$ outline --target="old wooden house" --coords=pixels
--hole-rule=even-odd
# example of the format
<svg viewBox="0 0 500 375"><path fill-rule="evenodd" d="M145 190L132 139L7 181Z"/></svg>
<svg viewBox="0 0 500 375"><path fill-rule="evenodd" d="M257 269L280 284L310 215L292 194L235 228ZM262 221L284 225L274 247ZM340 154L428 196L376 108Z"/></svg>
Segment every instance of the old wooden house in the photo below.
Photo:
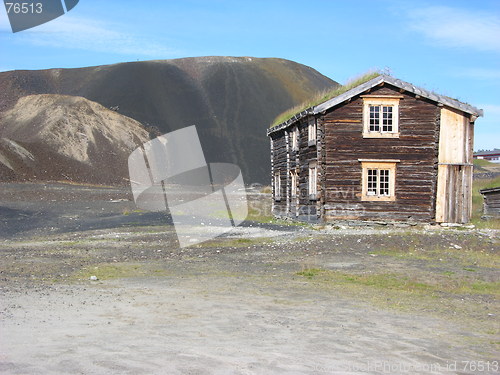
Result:
<svg viewBox="0 0 500 375"><path fill-rule="evenodd" d="M473 122L483 114L481 110L445 96L441 96L390 76L380 75L331 99L298 113L288 120L267 130L271 145L273 204L273 215L307 221L366 220L466 223L470 220L472 199Z"/></svg>
<svg viewBox="0 0 500 375"><path fill-rule="evenodd" d="M496 218L500 218L500 187L495 187L493 188L483 189L479 191L483 196L484 200L483 205L483 218L487 219Z"/></svg>

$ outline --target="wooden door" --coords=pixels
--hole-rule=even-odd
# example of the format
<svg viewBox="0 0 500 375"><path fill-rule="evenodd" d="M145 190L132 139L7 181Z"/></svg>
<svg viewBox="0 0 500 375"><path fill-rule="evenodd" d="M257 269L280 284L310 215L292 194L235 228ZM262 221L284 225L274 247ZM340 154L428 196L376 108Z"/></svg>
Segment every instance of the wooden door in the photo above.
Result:
<svg viewBox="0 0 500 375"><path fill-rule="evenodd" d="M452 223L465 223L469 222L471 215L471 200L472 170L472 166L464 165L446 165L446 196L445 201L443 222Z"/></svg>

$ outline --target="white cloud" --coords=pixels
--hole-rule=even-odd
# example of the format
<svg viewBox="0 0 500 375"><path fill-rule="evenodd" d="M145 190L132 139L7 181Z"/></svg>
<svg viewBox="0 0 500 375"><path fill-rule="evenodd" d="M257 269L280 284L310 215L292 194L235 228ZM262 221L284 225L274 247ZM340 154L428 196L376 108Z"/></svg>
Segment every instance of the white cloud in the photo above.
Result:
<svg viewBox="0 0 500 375"><path fill-rule="evenodd" d="M468 69L463 69L457 72L457 76L474 78L475 79L497 80L500 79L500 69L475 68L466 68Z"/></svg>
<svg viewBox="0 0 500 375"><path fill-rule="evenodd" d="M453 47L461 47L470 48L475 50L500 52L500 17L494 14L470 10L441 6L433 6L429 7L410 10L409 15L411 22L411 28L423 34L427 37L442 45Z"/></svg>
<svg viewBox="0 0 500 375"><path fill-rule="evenodd" d="M77 17L69 13L45 24L15 34L17 42L28 44L69 49L78 49L96 52L106 52L152 58L166 58L178 56L179 52L159 43L155 42L144 36L134 34L129 31L121 31L127 28L122 25L111 25L100 21ZM0 31L11 31L8 20L6 16L0 18Z"/></svg>

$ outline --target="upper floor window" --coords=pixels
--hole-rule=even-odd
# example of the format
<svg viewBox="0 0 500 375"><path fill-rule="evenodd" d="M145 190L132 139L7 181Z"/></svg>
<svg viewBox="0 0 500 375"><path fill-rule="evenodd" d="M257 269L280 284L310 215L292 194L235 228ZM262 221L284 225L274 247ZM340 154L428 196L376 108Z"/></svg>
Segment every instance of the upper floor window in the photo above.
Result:
<svg viewBox="0 0 500 375"><path fill-rule="evenodd" d="M294 127L291 133L292 145L292 150L298 150L299 148L299 131L298 127Z"/></svg>
<svg viewBox="0 0 500 375"><path fill-rule="evenodd" d="M363 95L363 138L399 138L399 103L401 96L393 95L379 96Z"/></svg>
<svg viewBox="0 0 500 375"><path fill-rule="evenodd" d="M316 143L316 121L314 117L310 117L308 121L308 145L315 145Z"/></svg>

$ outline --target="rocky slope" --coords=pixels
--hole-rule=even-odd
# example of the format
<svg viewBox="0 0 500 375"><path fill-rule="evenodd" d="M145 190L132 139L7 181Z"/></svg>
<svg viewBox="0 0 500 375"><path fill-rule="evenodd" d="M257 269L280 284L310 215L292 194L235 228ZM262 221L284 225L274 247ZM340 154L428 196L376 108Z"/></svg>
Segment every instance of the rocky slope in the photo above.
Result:
<svg viewBox="0 0 500 375"><path fill-rule="evenodd" d="M127 159L132 150L149 139L148 133L139 122L121 115L85 98L74 96L44 94L21 97L13 108L3 113L0 119L0 180L66 180L80 182L107 184L122 184L127 183L128 172Z"/></svg>
<svg viewBox="0 0 500 375"><path fill-rule="evenodd" d="M337 83L306 66L287 60L244 57L199 57L184 59L138 62L73 69L57 69L34 71L14 71L0 73L0 111L12 108L20 97L33 94L59 94L80 96L96 102L119 113L141 122L144 126L157 128L160 134L191 125L197 125L207 161L211 162L222 161L236 163L242 168L246 183L255 182L268 183L270 169L269 142L266 136L266 129L275 116L287 109L305 100L315 93L337 85Z"/></svg>

